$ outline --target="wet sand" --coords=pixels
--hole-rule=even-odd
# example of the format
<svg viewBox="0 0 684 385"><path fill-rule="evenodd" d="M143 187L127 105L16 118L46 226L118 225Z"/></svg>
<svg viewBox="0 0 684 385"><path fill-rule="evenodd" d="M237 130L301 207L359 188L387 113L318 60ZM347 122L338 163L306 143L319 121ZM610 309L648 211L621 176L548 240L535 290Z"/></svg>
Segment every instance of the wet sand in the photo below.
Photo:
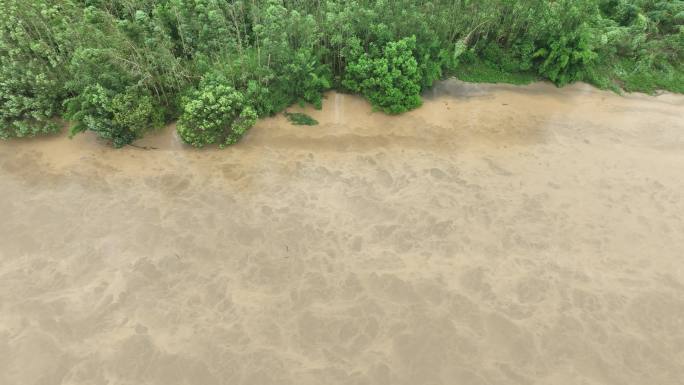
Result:
<svg viewBox="0 0 684 385"><path fill-rule="evenodd" d="M0 142L0 385L80 384L84 385L341 384L458 385L503 384L684 384L684 96L615 95L580 84L561 89L543 83L524 87L465 84L452 80L438 84L420 109L394 118L375 112L359 97L330 93L322 111L305 110L322 123L317 126L291 126L282 116L260 121L239 145L223 150L193 150L180 144L170 128L139 142L156 150L106 148L89 135Z"/></svg>

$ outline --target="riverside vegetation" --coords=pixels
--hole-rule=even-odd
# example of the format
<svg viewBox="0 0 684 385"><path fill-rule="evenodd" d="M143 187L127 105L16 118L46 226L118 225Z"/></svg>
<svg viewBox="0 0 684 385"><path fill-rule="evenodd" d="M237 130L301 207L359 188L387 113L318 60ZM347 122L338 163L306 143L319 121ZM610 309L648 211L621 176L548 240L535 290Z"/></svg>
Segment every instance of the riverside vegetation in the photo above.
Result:
<svg viewBox="0 0 684 385"><path fill-rule="evenodd" d="M684 93L684 0L365 0L249 0L0 0L0 138L25 137L58 132L62 120L72 121L71 135L90 130L117 147L127 145L150 131L176 119L180 139L196 147L212 144L223 146L237 142L259 117L270 116L297 102L321 106L323 92L331 88L363 95L377 109L393 115L421 106L421 93L441 78L454 75L466 81L525 83L544 78L560 86L582 80L602 88L653 93L659 89Z"/></svg>

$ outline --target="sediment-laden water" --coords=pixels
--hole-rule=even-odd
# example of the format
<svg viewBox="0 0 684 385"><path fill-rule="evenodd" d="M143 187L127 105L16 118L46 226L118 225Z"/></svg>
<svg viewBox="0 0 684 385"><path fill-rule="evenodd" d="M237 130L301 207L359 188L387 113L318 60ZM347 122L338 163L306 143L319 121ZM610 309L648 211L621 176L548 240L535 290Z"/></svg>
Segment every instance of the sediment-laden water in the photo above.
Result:
<svg viewBox="0 0 684 385"><path fill-rule="evenodd" d="M525 87L466 84L451 80L437 86L420 109L393 118L373 111L363 99L348 95L329 93L321 111L304 110L322 123L317 126L292 126L282 117L262 120L239 145L222 150L194 150L181 145L170 127L137 143L154 149L110 149L87 134L69 140L65 136L0 143L0 385L99 384L171 385L444 384L682 384L684 380L684 96L620 96L581 85L559 89L543 83Z"/></svg>

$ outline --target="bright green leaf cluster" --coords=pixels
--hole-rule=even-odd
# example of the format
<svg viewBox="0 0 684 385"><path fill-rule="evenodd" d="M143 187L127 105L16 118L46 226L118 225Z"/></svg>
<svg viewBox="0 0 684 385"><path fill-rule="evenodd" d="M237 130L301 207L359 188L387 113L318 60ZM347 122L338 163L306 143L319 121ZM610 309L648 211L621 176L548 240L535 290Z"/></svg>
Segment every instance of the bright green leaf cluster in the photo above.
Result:
<svg viewBox="0 0 684 385"><path fill-rule="evenodd" d="M182 113L177 126L178 132L183 141L195 147L202 147L209 144L217 144L221 147L236 143L256 121L257 115L253 108L246 103L245 96L231 86L226 84L225 80L220 77L209 77L202 80L199 88L191 93L186 99L182 109Z"/></svg>

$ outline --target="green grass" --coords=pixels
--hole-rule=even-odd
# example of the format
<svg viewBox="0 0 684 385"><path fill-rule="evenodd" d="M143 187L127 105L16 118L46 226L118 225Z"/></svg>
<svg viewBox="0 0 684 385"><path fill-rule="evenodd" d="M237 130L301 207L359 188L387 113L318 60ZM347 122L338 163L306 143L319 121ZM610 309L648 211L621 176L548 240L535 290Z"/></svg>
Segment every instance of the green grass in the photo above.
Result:
<svg viewBox="0 0 684 385"><path fill-rule="evenodd" d="M665 90L677 93L684 93L684 65L679 68L655 69L649 69L641 68L628 60L623 60L614 67L614 75L616 80L625 91L630 92L642 92L652 94L659 90Z"/></svg>
<svg viewBox="0 0 684 385"><path fill-rule="evenodd" d="M519 85L527 85L539 79L534 73L528 72L508 72L486 62L479 60L471 63L464 63L459 66L455 74L457 78L463 81L477 83L503 83Z"/></svg>
<svg viewBox="0 0 684 385"><path fill-rule="evenodd" d="M670 68L658 70L642 68L627 59L612 65L601 65L594 70L591 76L587 76L583 80L602 89L608 89L617 92L623 91L630 92L641 92L649 94L653 94L660 90L670 91L676 93L684 93L684 65L677 68ZM540 79L537 75L531 72L509 72L483 60L476 60L461 64L455 72L455 76L462 81L476 83L503 83L519 85L529 84Z"/></svg>
<svg viewBox="0 0 684 385"><path fill-rule="evenodd" d="M284 112L285 115L292 124L297 125L306 125L310 126L317 125L319 122L308 115L303 113L294 113Z"/></svg>

